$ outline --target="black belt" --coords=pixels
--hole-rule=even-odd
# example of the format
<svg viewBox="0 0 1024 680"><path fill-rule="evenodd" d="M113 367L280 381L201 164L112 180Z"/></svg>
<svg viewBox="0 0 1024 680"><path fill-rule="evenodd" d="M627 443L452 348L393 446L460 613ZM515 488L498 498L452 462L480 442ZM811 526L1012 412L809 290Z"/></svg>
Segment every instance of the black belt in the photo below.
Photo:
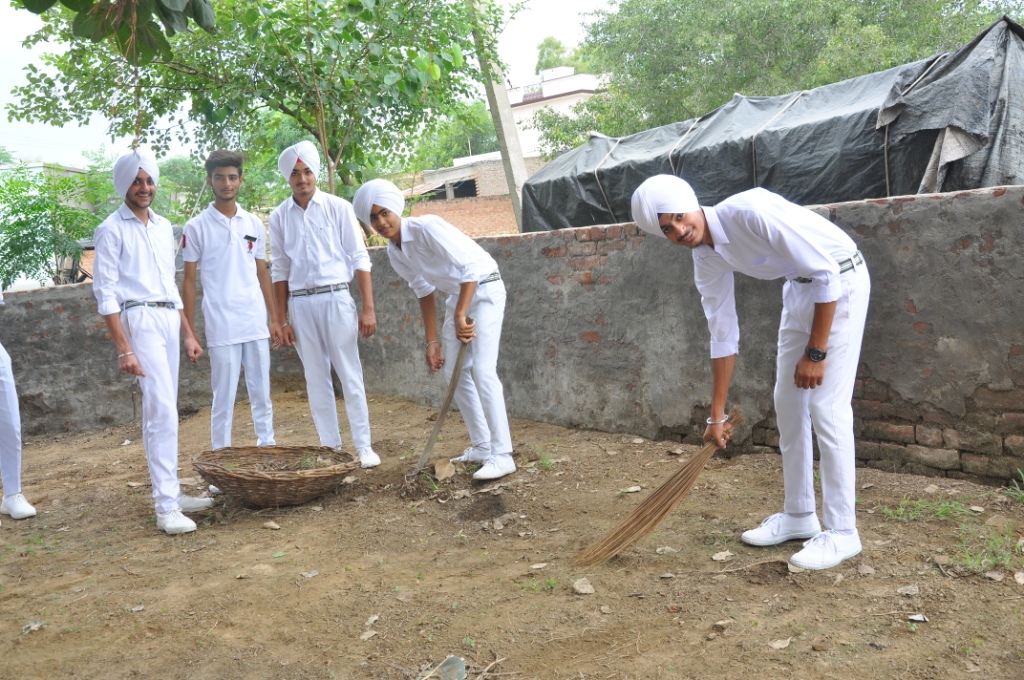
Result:
<svg viewBox="0 0 1024 680"><path fill-rule="evenodd" d="M500 280L500 272L496 271L487 277L479 282L479 285L481 285Z"/></svg>
<svg viewBox="0 0 1024 680"><path fill-rule="evenodd" d="M853 257L839 262L840 270L840 274L842 274L855 269L856 265L864 265L863 259L858 250ZM811 283L813 279L802 277L797 277L792 280L798 283Z"/></svg>
<svg viewBox="0 0 1024 680"><path fill-rule="evenodd" d="M338 284L333 284L311 288L294 290L289 293L291 297L298 297L315 295L330 292L348 290L349 286L347 283L342 283Z"/></svg>
<svg viewBox="0 0 1024 680"><path fill-rule="evenodd" d="M176 307L175 303L171 302L153 302L129 300L122 305L122 311L135 307L147 307L167 309L175 309Z"/></svg>

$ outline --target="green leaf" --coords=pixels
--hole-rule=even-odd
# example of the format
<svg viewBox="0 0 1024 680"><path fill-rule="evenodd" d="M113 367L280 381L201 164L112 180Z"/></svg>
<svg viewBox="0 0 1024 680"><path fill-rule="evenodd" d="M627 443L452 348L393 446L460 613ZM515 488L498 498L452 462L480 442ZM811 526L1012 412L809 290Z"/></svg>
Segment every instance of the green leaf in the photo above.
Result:
<svg viewBox="0 0 1024 680"><path fill-rule="evenodd" d="M357 0L349 0L349 1L346 7L349 16L357 16L363 12L364 8L361 2Z"/></svg>
<svg viewBox="0 0 1024 680"><path fill-rule="evenodd" d="M430 77L436 80L441 80L441 70L439 66L436 62L430 62L429 73Z"/></svg>
<svg viewBox="0 0 1024 680"><path fill-rule="evenodd" d="M31 12L38 14L40 14L56 4L57 0L22 0L24 7Z"/></svg>
<svg viewBox="0 0 1024 680"><path fill-rule="evenodd" d="M87 10L94 4L94 0L60 0L61 4L74 11L79 12Z"/></svg>
<svg viewBox="0 0 1024 680"><path fill-rule="evenodd" d="M401 74L394 72L389 72L384 75L383 80L386 86L392 86L402 78Z"/></svg>
<svg viewBox="0 0 1024 680"><path fill-rule="evenodd" d="M164 5L158 3L156 7L157 13L165 27L167 34L172 37L176 33L184 33L188 32L188 20L182 11L176 11L167 9Z"/></svg>
<svg viewBox="0 0 1024 680"><path fill-rule="evenodd" d="M213 7L209 0L189 0L189 7L191 7L195 21L200 27L209 32L214 32L216 29L216 19Z"/></svg>
<svg viewBox="0 0 1024 680"><path fill-rule="evenodd" d="M274 553L272 556L274 558L280 558L286 556L286 552L281 551L281 552Z"/></svg>
<svg viewBox="0 0 1024 680"><path fill-rule="evenodd" d="M92 12L81 12L76 15L72 25L72 33L77 37L88 39L97 42L103 39L110 31L110 27L104 24L96 18Z"/></svg>
<svg viewBox="0 0 1024 680"><path fill-rule="evenodd" d="M189 0L158 0L158 4L173 12L183 12Z"/></svg>
<svg viewBox="0 0 1024 680"><path fill-rule="evenodd" d="M461 68L465 61L461 46L460 44L456 42L452 46L452 55L453 59L452 64L457 68Z"/></svg>

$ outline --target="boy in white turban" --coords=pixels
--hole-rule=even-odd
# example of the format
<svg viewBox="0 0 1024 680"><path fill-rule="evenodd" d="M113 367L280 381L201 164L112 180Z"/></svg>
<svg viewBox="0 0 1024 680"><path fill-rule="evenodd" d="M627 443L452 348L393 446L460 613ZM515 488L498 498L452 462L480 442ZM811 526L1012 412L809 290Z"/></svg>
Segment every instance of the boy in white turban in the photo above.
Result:
<svg viewBox="0 0 1024 680"><path fill-rule="evenodd" d="M2 487L3 498L0 502L0 514L8 515L14 519L24 519L37 515L36 510L27 500L21 492L22 446L20 412L19 404L10 356L0 343L0 483ZM0 290L0 305L4 304L2 288Z"/></svg>
<svg viewBox="0 0 1024 680"><path fill-rule="evenodd" d="M279 169L292 188L292 195L278 206L270 216L272 275L277 314L283 345L295 347L303 365L312 416L322 445L339 449L342 445L331 370L333 366L341 383L354 446L363 468L375 467L382 461L372 448L368 411L358 350L358 336L369 337L376 331L376 320L372 293L371 264L364 240L350 203L342 198L319 191L315 185L320 167L319 154L312 143L304 141L286 149L279 158ZM362 312L358 311L348 286L354 276L358 280L362 301Z"/></svg>
<svg viewBox="0 0 1024 680"><path fill-rule="evenodd" d="M203 287L202 303L212 382L211 436L213 449L232 446L233 413L240 374L243 368L258 446L274 446L273 412L270 396L270 337L279 342L269 271L266 266L266 230L261 220L238 205L236 198L243 181L243 157L235 151L218 150L211 153L205 163L207 184L211 187L215 200L200 214L186 224L182 237L184 268L182 288L185 316L194 333L197 269L201 272Z"/></svg>
<svg viewBox="0 0 1024 680"><path fill-rule="evenodd" d="M634 221L646 232L692 249L695 285L700 293L711 336L712 382L711 416L703 439L725 446L728 435L726 404L739 344L733 277L736 271L763 280L785 279L776 369L775 404L783 465L785 496L783 512L771 515L759 527L742 533L741 540L751 545L769 546L795 539L808 539L789 562L804 569L830 568L862 552L855 517L855 465L852 398L870 292L870 278L863 259L852 239L830 221L767 190L753 189L730 197L713 208L700 206L689 184L676 176L660 175L645 180L631 198ZM824 533L817 518L814 486L812 427L819 443Z"/></svg>
<svg viewBox="0 0 1024 680"><path fill-rule="evenodd" d="M132 151L117 159L113 171L115 187L125 202L98 227L95 233L94 293L117 352L118 367L138 378L142 393L143 442L147 457L156 509L157 527L170 535L196 531L196 524L182 514L207 509L213 505L213 499L182 496L177 475L178 455L178 419L177 402L179 359L179 333L184 336L184 345L188 358L195 363L203 352L184 317L181 300L175 281L175 243L171 224L149 208L155 195L159 172L155 159L143 151Z"/></svg>
<svg viewBox="0 0 1024 680"><path fill-rule="evenodd" d="M496 368L506 297L506 291L494 259L472 239L439 217L431 215L403 218L404 198L400 190L388 180L377 179L366 183L357 191L353 201L357 217L390 241L387 250L392 267L407 281L419 300L425 331L425 359L432 372L445 366L445 377L450 382L460 343L468 344L454 397L466 424L472 445L452 462L481 463L473 477L478 480L496 479L516 471L502 386ZM438 334L435 289L447 294L446 311L442 334Z"/></svg>

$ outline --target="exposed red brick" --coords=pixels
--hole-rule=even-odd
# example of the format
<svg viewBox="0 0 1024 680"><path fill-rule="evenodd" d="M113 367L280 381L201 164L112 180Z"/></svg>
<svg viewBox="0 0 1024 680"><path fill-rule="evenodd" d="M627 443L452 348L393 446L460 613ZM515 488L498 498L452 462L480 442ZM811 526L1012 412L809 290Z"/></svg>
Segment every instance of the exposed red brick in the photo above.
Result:
<svg viewBox="0 0 1024 680"><path fill-rule="evenodd" d="M567 251L569 256L573 256L592 255L597 253L597 244L592 242L587 241L585 242L577 242L568 244Z"/></svg>
<svg viewBox="0 0 1024 680"><path fill-rule="evenodd" d="M891 423L876 421L864 421L862 428L863 436L872 439L907 444L913 444L916 440L914 426L910 425L900 425Z"/></svg>
<svg viewBox="0 0 1024 680"><path fill-rule="evenodd" d="M1010 348L1009 356L1024 356L1024 345L1013 344Z"/></svg>
<svg viewBox="0 0 1024 680"><path fill-rule="evenodd" d="M993 391L988 388L983 387L976 390L973 396L975 403L979 408L990 409L1001 411L1013 411L1020 410L1024 405L1024 390L1018 389L997 392Z"/></svg>
<svg viewBox="0 0 1024 680"><path fill-rule="evenodd" d="M995 429L999 434L1019 434L1024 435L1024 413L1020 412L1006 412L999 415L996 420Z"/></svg>
<svg viewBox="0 0 1024 680"><path fill-rule="evenodd" d="M861 418L867 420L876 420L881 417L883 409L882 402L873 400L857 399L853 399L853 408L855 417Z"/></svg>
<svg viewBox="0 0 1024 680"><path fill-rule="evenodd" d="M579 334L580 339L585 342L595 344L601 342L601 336L598 332L594 331L590 331Z"/></svg>
<svg viewBox="0 0 1024 680"><path fill-rule="evenodd" d="M1007 455L1014 456L1018 458L1024 458L1024 436L1016 435L1010 435L1005 438L1003 443L1004 447L1004 451Z"/></svg>
<svg viewBox="0 0 1024 680"><path fill-rule="evenodd" d="M901 197L897 197L889 199L895 203L904 203L916 201L916 196L902 196Z"/></svg>
<svg viewBox="0 0 1024 680"><path fill-rule="evenodd" d="M550 275L546 277L548 282L554 285L562 285L564 278L560 275Z"/></svg>
<svg viewBox="0 0 1024 680"><path fill-rule="evenodd" d="M911 325L914 331L920 334L932 334L933 328L931 323L921 322L917 322Z"/></svg>
<svg viewBox="0 0 1024 680"><path fill-rule="evenodd" d="M916 314L917 310L916 306L912 300L908 298L904 298L904 307L907 312L911 314Z"/></svg>
<svg viewBox="0 0 1024 680"><path fill-rule="evenodd" d="M963 472L970 474L980 475L984 475L988 474L989 457L987 456L968 453L961 454L961 464Z"/></svg>
<svg viewBox="0 0 1024 680"><path fill-rule="evenodd" d="M915 434L917 443L923 446L934 447L941 447L943 444L942 428L926 425L917 425L915 428Z"/></svg>
<svg viewBox="0 0 1024 680"><path fill-rule="evenodd" d="M606 228L606 234L608 239L618 239L622 237L623 231L623 225L612 225L607 227Z"/></svg>
<svg viewBox="0 0 1024 680"><path fill-rule="evenodd" d="M583 284L588 285L593 283L593 274L589 271L574 273L574 279L579 283Z"/></svg>
<svg viewBox="0 0 1024 680"><path fill-rule="evenodd" d="M541 250L542 255L548 258L557 258L564 257L567 253L567 247L563 244L558 246L552 246L546 247Z"/></svg>
<svg viewBox="0 0 1024 680"><path fill-rule="evenodd" d="M591 235L590 228L579 228L571 230L575 233L576 241L589 241Z"/></svg>
<svg viewBox="0 0 1024 680"><path fill-rule="evenodd" d="M593 255L595 256L579 257L570 257L566 260L570 268L575 271L591 270L601 265L600 256Z"/></svg>
<svg viewBox="0 0 1024 680"><path fill-rule="evenodd" d="M590 228L590 240L596 241L603 240L607 238L606 228L602 226L595 226Z"/></svg>
<svg viewBox="0 0 1024 680"><path fill-rule="evenodd" d="M1003 196L1006 192L1006 187L998 187L993 189L992 194L993 197L999 197Z"/></svg>

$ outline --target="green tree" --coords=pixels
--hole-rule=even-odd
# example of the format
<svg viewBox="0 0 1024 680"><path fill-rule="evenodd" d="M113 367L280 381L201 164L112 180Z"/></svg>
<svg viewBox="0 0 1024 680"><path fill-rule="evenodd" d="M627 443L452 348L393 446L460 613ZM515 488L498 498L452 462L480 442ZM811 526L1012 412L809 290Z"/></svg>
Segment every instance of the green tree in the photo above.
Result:
<svg viewBox="0 0 1024 680"><path fill-rule="evenodd" d="M347 183L355 182L371 155L402 153L407 135L467 98L475 89L479 71L466 56L474 53L469 8L466 2L447 0L285 0L275 1L217 0L217 34L179 33L170 38L174 58L159 56L139 68L129 68L121 54L107 44L74 40L73 19L68 11L48 12L43 29L29 39L29 45L50 40L71 44L66 53L46 55L42 67L28 66L28 84L15 90L19 101L7 109L12 118L61 125L84 122L98 112L108 117L111 136L131 135L163 151L173 135L183 142L196 141L204 148L238 148L264 111L275 111L291 118L299 129L316 139L326 159L324 168L329 191L336 192L335 175ZM490 0L477 3L477 15L488 36L494 36L502 11ZM157 126L160 118L170 118L174 124Z"/></svg>
<svg viewBox="0 0 1024 680"><path fill-rule="evenodd" d="M1024 7L1022 0L739 0L727 3L707 3L696 0L622 0L611 9L595 13L595 21L589 25L584 46L611 77L605 102L595 97L581 106L581 114L592 114L596 130L614 137L700 116L728 102L735 92L750 96L768 96L806 89L902 64L961 46L1002 14L1017 15ZM563 148L572 129L563 117L551 116L540 128Z"/></svg>
<svg viewBox="0 0 1024 680"><path fill-rule="evenodd" d="M483 101L476 101L465 105L441 119L424 131L417 144L413 156L413 165L425 169L448 168L456 157L487 153L499 150L497 138L492 117Z"/></svg>
<svg viewBox="0 0 1024 680"><path fill-rule="evenodd" d="M38 172L23 165L0 173L0 283L7 288L19 277L34 278L41 281L58 277L66 257L80 256L81 248L76 241L90 236L100 221L85 205L85 183L81 177L67 177L48 167Z"/></svg>
<svg viewBox="0 0 1024 680"><path fill-rule="evenodd" d="M165 37L190 30L189 19L211 34L216 31L213 6L210 0L82 0L60 0L60 4L68 11L73 13L72 28L75 37L95 42L108 41L132 64L148 63L158 56L169 59L172 48ZM57 0L21 0L13 4L34 13L43 14L57 5Z"/></svg>
<svg viewBox="0 0 1024 680"><path fill-rule="evenodd" d="M12 154L4 147L0 145L0 166L8 165L14 162L14 158Z"/></svg>
<svg viewBox="0 0 1024 680"><path fill-rule="evenodd" d="M569 66L574 67L577 73L598 73L597 56L588 45L581 45L570 50L560 41L556 37L548 36L537 45L538 56L534 74L539 74L543 70L563 66Z"/></svg>

